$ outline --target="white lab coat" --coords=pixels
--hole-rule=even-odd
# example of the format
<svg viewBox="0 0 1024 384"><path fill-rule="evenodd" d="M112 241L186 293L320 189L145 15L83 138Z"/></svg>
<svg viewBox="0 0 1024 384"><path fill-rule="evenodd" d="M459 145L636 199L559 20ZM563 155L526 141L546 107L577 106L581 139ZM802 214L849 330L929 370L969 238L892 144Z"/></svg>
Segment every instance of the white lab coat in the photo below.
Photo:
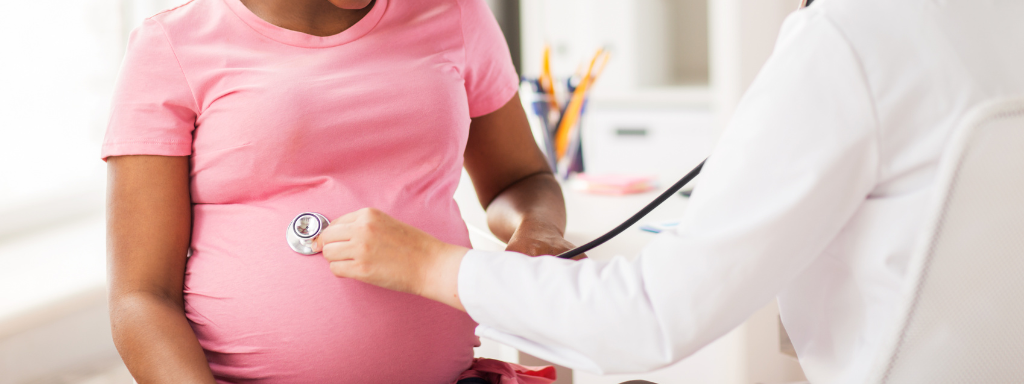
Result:
<svg viewBox="0 0 1024 384"><path fill-rule="evenodd" d="M892 324L906 276L907 260L922 229L924 212L935 191L936 167L955 126L967 109L993 96L1024 94L1024 0L820 0L786 19L775 51L742 100L706 166L678 229L660 234L632 261L619 257L608 262L531 258L512 253L469 251L459 272L459 295L470 316L479 323L478 334L570 368L607 373L648 371L676 362L723 335L777 295L782 317L808 378L815 383L864 383L883 335Z"/></svg>

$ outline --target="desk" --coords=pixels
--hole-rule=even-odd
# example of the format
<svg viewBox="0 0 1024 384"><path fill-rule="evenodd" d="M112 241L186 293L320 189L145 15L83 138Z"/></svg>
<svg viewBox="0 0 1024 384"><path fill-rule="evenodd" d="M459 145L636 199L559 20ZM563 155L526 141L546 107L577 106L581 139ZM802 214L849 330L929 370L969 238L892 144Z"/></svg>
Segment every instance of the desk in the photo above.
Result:
<svg viewBox="0 0 1024 384"><path fill-rule="evenodd" d="M558 383L595 384L615 384L630 380L642 379L661 384L728 384L785 383L803 380L802 372L794 359L780 353L778 313L777 305L773 302L752 316L746 323L679 363L652 373L602 376L580 371L571 371L572 381L559 380ZM563 186L568 218L566 238L575 244L582 244L604 233L630 216L652 200L663 188L647 193L623 196L605 196L588 194ZM470 181L465 171L455 196L470 231L470 237L475 249L500 250L504 247L487 229L486 216L477 199ZM587 253L595 260L606 260L616 256L634 257L655 235L639 230L634 226L602 246ZM486 357L535 364L535 358L489 340L484 340L479 354ZM680 218L688 200L681 197L672 197L638 224ZM681 175L665 175L659 181L662 186L670 185ZM566 376L567 371L559 371L560 377Z"/></svg>
<svg viewBox="0 0 1024 384"><path fill-rule="evenodd" d="M591 240L613 228L653 200L664 188L644 193L620 196L596 195L573 190L568 186L563 186L568 220L565 237L571 242L578 245ZM631 258L647 243L653 239L654 234L640 230L636 227L644 223L674 219L681 216L688 200L680 196L676 196L669 199L637 224L600 247L588 252L589 257L599 260L607 260L619 254ZM490 250L501 250L504 245L491 235L487 227L486 216L478 201L468 176L464 173L455 197L465 221L470 228L471 236L475 248ZM663 178L660 183L665 186L675 181Z"/></svg>

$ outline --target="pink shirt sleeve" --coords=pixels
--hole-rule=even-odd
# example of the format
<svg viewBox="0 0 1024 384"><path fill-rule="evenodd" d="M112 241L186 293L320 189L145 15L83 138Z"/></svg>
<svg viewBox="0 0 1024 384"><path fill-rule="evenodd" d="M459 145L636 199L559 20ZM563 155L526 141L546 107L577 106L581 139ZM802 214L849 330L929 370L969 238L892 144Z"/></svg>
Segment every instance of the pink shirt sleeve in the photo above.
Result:
<svg viewBox="0 0 1024 384"><path fill-rule="evenodd" d="M194 97L162 26L152 19L147 19L142 25L132 32L116 85L112 103L112 111L101 152L103 160L110 156L135 155L189 156L192 151L192 132L195 126L198 108Z"/></svg>
<svg viewBox="0 0 1024 384"><path fill-rule="evenodd" d="M483 0L459 0L462 13L462 29L465 47L465 65L463 74L469 105L470 117L476 117L486 115L498 109L507 103L518 90L519 79L512 62L507 44L495 18Z"/></svg>

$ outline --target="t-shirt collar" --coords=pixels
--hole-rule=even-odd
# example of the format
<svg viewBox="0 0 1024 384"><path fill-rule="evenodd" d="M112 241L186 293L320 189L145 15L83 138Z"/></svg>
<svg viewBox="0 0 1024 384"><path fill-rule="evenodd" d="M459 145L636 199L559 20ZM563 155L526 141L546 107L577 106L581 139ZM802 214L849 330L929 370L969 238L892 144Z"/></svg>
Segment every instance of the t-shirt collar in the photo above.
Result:
<svg viewBox="0 0 1024 384"><path fill-rule="evenodd" d="M387 8L388 0L377 0L372 9L360 20L349 28L337 34L323 37L308 34L283 28L267 22L256 15L238 0L223 0L235 15L257 32L276 41L293 46L309 48L323 48L341 45L356 40L370 32L380 21Z"/></svg>

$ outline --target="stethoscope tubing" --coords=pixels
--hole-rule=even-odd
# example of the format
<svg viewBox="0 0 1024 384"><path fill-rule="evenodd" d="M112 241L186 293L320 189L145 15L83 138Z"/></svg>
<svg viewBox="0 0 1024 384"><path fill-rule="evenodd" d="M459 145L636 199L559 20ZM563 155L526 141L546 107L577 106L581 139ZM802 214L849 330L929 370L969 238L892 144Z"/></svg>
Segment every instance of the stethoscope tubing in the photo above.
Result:
<svg viewBox="0 0 1024 384"><path fill-rule="evenodd" d="M669 198L675 194L700 173L707 159L705 159L688 173L639 211L625 221L601 236L587 243L558 255L555 257L566 259L572 258L584 253L604 243L618 235L635 224Z"/></svg>
<svg viewBox="0 0 1024 384"><path fill-rule="evenodd" d="M705 159L688 173L640 210L625 221L601 236L583 245L559 254L555 257L566 259L575 257L603 244L632 226L689 183L700 173L707 159ZM330 224L329 220L321 214L313 212L305 212L300 214L289 223L286 239L293 251L305 255L311 255L315 253L312 248L312 243L320 233L324 229ZM315 233L302 235L297 232L296 224L304 215L319 220Z"/></svg>
<svg viewBox="0 0 1024 384"><path fill-rule="evenodd" d="M575 257L592 249L604 243L618 235L625 230L633 225L678 191L698 175L707 159L705 159L680 180L642 209L624 222L603 235L583 245L558 255L556 257L568 259ZM813 0L803 0L799 8L804 8L812 4Z"/></svg>

